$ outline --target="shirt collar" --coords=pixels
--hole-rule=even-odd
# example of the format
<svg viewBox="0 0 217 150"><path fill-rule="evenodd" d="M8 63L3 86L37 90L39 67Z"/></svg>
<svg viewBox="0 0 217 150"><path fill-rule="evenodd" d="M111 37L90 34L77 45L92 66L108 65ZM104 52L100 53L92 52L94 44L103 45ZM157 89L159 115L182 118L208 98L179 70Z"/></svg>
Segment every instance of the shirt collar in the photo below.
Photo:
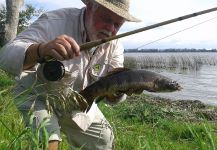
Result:
<svg viewBox="0 0 217 150"><path fill-rule="evenodd" d="M84 17L86 16L84 16L86 9L86 7L83 7L81 10L80 20L81 26L81 31L82 39L82 43L86 43L87 36L87 32L85 26Z"/></svg>

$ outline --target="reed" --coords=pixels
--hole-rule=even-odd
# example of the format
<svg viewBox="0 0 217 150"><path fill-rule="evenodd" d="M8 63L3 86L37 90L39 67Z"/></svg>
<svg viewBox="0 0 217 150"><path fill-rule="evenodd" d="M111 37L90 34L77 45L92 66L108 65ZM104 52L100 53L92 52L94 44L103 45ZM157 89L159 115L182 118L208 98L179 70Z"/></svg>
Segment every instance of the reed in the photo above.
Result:
<svg viewBox="0 0 217 150"><path fill-rule="evenodd" d="M114 129L116 137L116 150L133 149L143 149L154 150L159 149L166 150L177 149L175 150L192 149L211 150L215 150L216 145L217 141L216 127L215 123L210 122L205 119L200 118L200 116L194 115L194 111L198 108L193 109L190 111L169 106L162 105L162 103L158 103L153 101L153 103L149 101L150 97L143 95L138 96L133 96L128 98L128 101L125 102L113 107L109 107L101 106L104 110L105 114L109 119Z"/></svg>
<svg viewBox="0 0 217 150"><path fill-rule="evenodd" d="M0 149L11 149L16 150L29 149L36 150L43 149L47 149L48 139L48 135L45 129L46 121L46 120L38 127L36 131L33 131L32 124L34 119L33 115L29 115L31 116L30 125L26 127L24 125L23 119L19 112L15 106L13 100L14 96L11 94L11 90L14 86L14 83L11 76L1 70L0 73L0 86L1 84L0 93L0 140ZM39 137L39 132L42 132L43 137ZM40 139L40 138L43 138L42 143Z"/></svg>
<svg viewBox="0 0 217 150"><path fill-rule="evenodd" d="M183 109L181 110L174 110L174 108L168 107L165 105L159 105L156 103L152 104L145 100L151 99L147 95L131 96L124 102L112 107L109 107L105 104L101 102L99 106L109 121L113 128L115 135L115 144L116 150L137 149L144 149L151 150L160 149L169 150L174 149L178 150L185 149L215 149L217 141L216 128L216 124L212 124L208 122L203 123L202 119L200 122L191 121L192 117L192 114L188 114L189 112ZM0 83L2 86L0 90L0 149L6 149L20 150L25 149L38 150L47 149L48 139L49 136L44 127L46 126L47 120L45 119L37 129L36 131L31 128L33 117L30 112L30 126L25 127L23 119L13 102L13 97L10 90L14 83L11 77L2 71L0 76L5 78L0 78ZM60 150L70 150L69 146L64 135L63 136L63 141L60 145ZM39 132L42 132L42 137L39 136Z"/></svg>
<svg viewBox="0 0 217 150"><path fill-rule="evenodd" d="M190 71L195 70L199 70L202 66L203 65L216 65L217 63L217 61L216 54L212 55L212 53L208 54L202 53L198 54L200 53L145 53L141 55L143 56L137 56L139 57L134 56L130 56L130 54L125 56L125 61L124 63L125 67L131 68L144 69L152 68L165 69L188 70Z"/></svg>

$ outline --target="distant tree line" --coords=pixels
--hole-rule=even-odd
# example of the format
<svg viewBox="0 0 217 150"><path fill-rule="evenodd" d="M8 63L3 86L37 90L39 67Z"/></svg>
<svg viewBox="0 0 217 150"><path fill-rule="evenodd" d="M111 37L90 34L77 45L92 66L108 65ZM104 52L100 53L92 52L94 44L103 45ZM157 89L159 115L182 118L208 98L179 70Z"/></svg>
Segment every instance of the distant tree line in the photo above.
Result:
<svg viewBox="0 0 217 150"><path fill-rule="evenodd" d="M125 49L126 54L127 53L131 53L135 52L138 53L153 52L217 52L217 50L215 49L210 49L212 50L208 49L210 50L204 49L193 49L195 48L189 49L186 48L182 49L177 49L171 48L169 49L139 49L141 50L135 49Z"/></svg>

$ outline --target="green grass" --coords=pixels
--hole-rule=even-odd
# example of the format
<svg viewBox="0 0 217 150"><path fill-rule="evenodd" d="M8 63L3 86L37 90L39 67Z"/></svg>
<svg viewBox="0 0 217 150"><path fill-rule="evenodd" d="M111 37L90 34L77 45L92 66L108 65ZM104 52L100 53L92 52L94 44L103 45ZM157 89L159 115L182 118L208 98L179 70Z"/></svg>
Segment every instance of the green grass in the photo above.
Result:
<svg viewBox="0 0 217 150"><path fill-rule="evenodd" d="M216 132L217 130L215 122L210 122L200 119L200 121L189 119L187 114L190 113L184 110L180 111L171 111L166 107L146 101L151 98L146 95L142 95L138 96L133 96L128 98L128 100L124 102L112 107L100 102L100 107L112 126L115 136L115 144L116 150L215 150L217 146L217 136ZM38 133L34 133L31 128L24 127L23 120L13 103L13 98L11 95L10 90L14 83L9 75L2 71L0 73L0 83L1 87L0 92L0 149L3 150L11 149L16 150L24 149L28 146L34 150L43 148L46 149L47 134L44 131L44 142L39 142L38 137ZM69 147L64 137L60 147L63 150L68 150ZM43 123L40 129L43 129Z"/></svg>
<svg viewBox="0 0 217 150"><path fill-rule="evenodd" d="M163 108L146 102L140 100L142 99L132 100L129 97L128 101L118 105L112 108L108 108L101 103L101 106L105 114L112 124L115 132L116 138L116 146L117 150L144 149L174 150L185 150L189 149L214 150L217 145L217 137L215 124L209 123L206 120L198 122L199 121L184 121L177 119L177 112L170 112L174 114L170 114ZM148 96L142 95L143 98ZM180 115L185 115L184 113L179 115L180 119Z"/></svg>

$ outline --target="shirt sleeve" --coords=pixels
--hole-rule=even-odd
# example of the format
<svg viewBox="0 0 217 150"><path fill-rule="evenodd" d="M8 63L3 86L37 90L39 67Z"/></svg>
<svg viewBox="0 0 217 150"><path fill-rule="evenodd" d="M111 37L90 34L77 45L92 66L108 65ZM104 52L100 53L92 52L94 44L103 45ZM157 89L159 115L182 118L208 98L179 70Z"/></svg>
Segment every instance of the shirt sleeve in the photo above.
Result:
<svg viewBox="0 0 217 150"><path fill-rule="evenodd" d="M26 30L20 34L13 40L3 47L3 48L0 52L0 68L14 75L19 76L23 70L23 65L25 57L25 53L29 46L35 43L37 43L47 41L48 25L45 21L46 17L44 16L46 15L42 16L36 21Z"/></svg>

